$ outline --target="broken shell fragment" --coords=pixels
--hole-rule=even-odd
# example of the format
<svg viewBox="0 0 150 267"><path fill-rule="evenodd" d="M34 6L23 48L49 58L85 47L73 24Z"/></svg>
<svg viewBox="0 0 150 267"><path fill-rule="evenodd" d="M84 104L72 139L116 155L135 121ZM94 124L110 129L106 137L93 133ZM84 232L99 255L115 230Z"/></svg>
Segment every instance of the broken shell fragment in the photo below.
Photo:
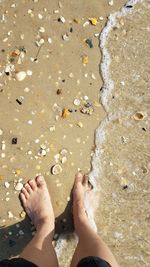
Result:
<svg viewBox="0 0 150 267"><path fill-rule="evenodd" d="M84 55L82 58L82 63L86 65L87 63L88 65L89 60L87 55Z"/></svg>
<svg viewBox="0 0 150 267"><path fill-rule="evenodd" d="M19 71L21 72L17 72L16 74L16 78L18 81L22 81L26 78L26 74L27 75L25 71Z"/></svg>
<svg viewBox="0 0 150 267"><path fill-rule="evenodd" d="M67 118L69 115L70 114L67 108L64 108L62 112L62 118Z"/></svg>
<svg viewBox="0 0 150 267"><path fill-rule="evenodd" d="M142 112L137 112L133 115L133 119L137 121L139 120L143 120L145 116L144 115Z"/></svg>
<svg viewBox="0 0 150 267"><path fill-rule="evenodd" d="M26 214L25 211L23 211L19 214L21 218L25 218Z"/></svg>
<svg viewBox="0 0 150 267"><path fill-rule="evenodd" d="M69 37L68 33L64 33L66 34L62 35L62 39L65 41L69 41Z"/></svg>
<svg viewBox="0 0 150 267"><path fill-rule="evenodd" d="M54 165L53 165L51 169L51 172L53 175L57 175L61 173L62 171L62 167L58 164Z"/></svg>
<svg viewBox="0 0 150 267"><path fill-rule="evenodd" d="M18 191L19 191L23 188L23 184L19 182L15 185L15 190Z"/></svg>
<svg viewBox="0 0 150 267"><path fill-rule="evenodd" d="M97 24L97 18L95 17L91 18L89 18L90 23L94 26L98 25Z"/></svg>

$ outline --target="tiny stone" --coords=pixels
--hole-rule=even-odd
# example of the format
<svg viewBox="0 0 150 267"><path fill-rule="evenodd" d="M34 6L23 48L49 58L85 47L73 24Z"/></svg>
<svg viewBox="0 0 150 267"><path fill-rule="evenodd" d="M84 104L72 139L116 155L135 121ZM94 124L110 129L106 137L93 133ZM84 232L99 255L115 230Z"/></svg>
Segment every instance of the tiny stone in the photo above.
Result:
<svg viewBox="0 0 150 267"><path fill-rule="evenodd" d="M28 123L30 125L32 125L32 120L29 120Z"/></svg>
<svg viewBox="0 0 150 267"><path fill-rule="evenodd" d="M61 95L62 93L62 89L58 89L57 91L57 95Z"/></svg>
<svg viewBox="0 0 150 267"><path fill-rule="evenodd" d="M0 135L4 134L3 133L3 130L1 128L0 130Z"/></svg>
<svg viewBox="0 0 150 267"><path fill-rule="evenodd" d="M16 138L12 138L12 144L17 144L17 138L15 137Z"/></svg>

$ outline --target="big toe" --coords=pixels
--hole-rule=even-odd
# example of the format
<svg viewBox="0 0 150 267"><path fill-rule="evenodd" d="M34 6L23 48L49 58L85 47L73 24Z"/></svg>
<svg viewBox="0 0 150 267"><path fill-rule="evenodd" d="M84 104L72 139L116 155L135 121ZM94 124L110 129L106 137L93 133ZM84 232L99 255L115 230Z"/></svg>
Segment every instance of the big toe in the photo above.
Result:
<svg viewBox="0 0 150 267"><path fill-rule="evenodd" d="M80 172L76 174L75 179L73 190L73 196L74 202L75 202L82 201L80 202L84 201L84 195L83 180L83 176L81 172Z"/></svg>
<svg viewBox="0 0 150 267"><path fill-rule="evenodd" d="M44 177L41 175L36 177L36 182L38 187L42 187L46 185L46 183Z"/></svg>

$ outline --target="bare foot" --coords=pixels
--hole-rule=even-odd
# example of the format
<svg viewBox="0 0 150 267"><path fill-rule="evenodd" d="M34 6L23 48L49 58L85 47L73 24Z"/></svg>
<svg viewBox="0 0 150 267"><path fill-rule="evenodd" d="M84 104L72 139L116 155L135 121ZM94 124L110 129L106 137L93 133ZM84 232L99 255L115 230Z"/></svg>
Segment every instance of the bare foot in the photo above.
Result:
<svg viewBox="0 0 150 267"><path fill-rule="evenodd" d="M45 180L43 176L39 176L34 179L28 181L24 186L21 191L20 196L23 206L27 214L35 225L36 229L43 227L47 228L47 231L53 231L54 227L54 214L52 205L50 197Z"/></svg>
<svg viewBox="0 0 150 267"><path fill-rule="evenodd" d="M88 215L85 206L85 197L87 193L92 193L90 192L86 192L89 191L92 189L92 185L89 183L88 178L87 176L83 176L81 172L80 171L77 175L76 173L75 180L73 190L73 213L75 228L77 234L78 234L82 224L85 225L85 224L90 226L89 224Z"/></svg>

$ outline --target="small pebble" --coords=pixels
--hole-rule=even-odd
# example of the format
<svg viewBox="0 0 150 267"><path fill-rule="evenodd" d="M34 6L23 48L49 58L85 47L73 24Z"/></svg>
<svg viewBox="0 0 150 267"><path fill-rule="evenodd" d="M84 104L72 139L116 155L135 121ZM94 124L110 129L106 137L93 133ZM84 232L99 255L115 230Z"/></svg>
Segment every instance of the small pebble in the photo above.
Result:
<svg viewBox="0 0 150 267"><path fill-rule="evenodd" d="M17 138L15 137L13 138L12 139L12 144L17 144Z"/></svg>

